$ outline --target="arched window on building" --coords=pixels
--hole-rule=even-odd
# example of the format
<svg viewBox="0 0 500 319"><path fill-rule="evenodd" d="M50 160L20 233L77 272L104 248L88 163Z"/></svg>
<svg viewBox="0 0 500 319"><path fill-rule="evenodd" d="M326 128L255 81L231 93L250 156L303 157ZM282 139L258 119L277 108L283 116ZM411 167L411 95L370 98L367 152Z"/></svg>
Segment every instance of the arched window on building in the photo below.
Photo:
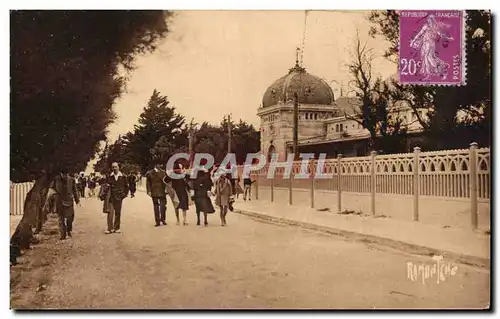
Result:
<svg viewBox="0 0 500 319"><path fill-rule="evenodd" d="M277 153L276 152L276 150L274 146L274 145L270 145L268 149L268 163L270 163L272 159L273 154Z"/></svg>

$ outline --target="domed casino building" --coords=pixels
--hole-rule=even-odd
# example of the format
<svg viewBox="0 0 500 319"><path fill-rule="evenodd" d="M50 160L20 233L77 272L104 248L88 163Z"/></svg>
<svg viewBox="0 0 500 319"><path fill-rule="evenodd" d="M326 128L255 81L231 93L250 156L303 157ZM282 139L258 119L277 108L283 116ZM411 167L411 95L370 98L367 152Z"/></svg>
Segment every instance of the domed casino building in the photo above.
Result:
<svg viewBox="0 0 500 319"><path fill-rule="evenodd" d="M295 67L290 68L287 74L278 79L266 89L262 99L262 103L257 113L261 120L260 124L261 138L261 152L269 161L273 153L278 153L280 162L286 160L288 154L292 152L293 134L293 110L295 93L298 98L298 151L302 153L313 153L317 156L321 153L326 153L328 157L334 157L340 154L347 156L364 156L369 153L368 142L370 136L369 131L360 126L360 105L357 99L340 95L336 100L332 89L326 81L317 76L310 74L296 60ZM413 125L416 116L409 107L397 106L397 117L403 117L403 125L408 125L408 132L416 132L421 131L421 127Z"/></svg>

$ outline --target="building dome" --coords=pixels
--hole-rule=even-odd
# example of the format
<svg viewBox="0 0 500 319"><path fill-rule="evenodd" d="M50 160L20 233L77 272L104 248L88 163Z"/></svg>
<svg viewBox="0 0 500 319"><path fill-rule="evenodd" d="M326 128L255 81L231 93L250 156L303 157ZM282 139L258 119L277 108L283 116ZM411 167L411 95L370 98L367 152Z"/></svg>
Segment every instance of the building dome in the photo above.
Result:
<svg viewBox="0 0 500 319"><path fill-rule="evenodd" d="M298 93L298 99L300 104L308 104L331 105L334 101L334 95L332 90L328 83L320 78L310 74L296 63L295 67L290 69L288 74L275 81L265 92L263 97L262 104L263 108L272 106L281 102L285 103L294 99L294 93Z"/></svg>

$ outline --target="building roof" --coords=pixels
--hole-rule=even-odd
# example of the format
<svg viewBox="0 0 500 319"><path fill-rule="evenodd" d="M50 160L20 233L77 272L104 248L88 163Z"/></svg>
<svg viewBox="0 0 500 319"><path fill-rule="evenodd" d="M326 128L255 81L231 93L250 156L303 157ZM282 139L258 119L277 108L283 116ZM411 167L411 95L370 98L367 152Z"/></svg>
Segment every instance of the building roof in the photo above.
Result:
<svg viewBox="0 0 500 319"><path fill-rule="evenodd" d="M326 81L316 76L307 73L305 69L301 67L296 63L295 67L291 68L288 74L278 79L265 91L262 102L262 107L265 108L278 104L280 102L285 103L294 99L294 94L297 93L300 104L307 104L330 105L334 103L334 95L332 90Z"/></svg>
<svg viewBox="0 0 500 319"><path fill-rule="evenodd" d="M299 139L298 144L300 146L326 144L343 142L355 140L361 140L370 138L370 133L366 130L355 132L349 132L348 135L340 137L332 138L327 137L326 135L322 135L315 137L303 139ZM409 127L407 133L408 135L417 134L423 132L423 129L418 127L414 128L415 127ZM287 147L292 145L292 141L287 141L286 143Z"/></svg>
<svg viewBox="0 0 500 319"><path fill-rule="evenodd" d="M353 97L341 96L335 101L335 106L336 116L338 116L360 114L361 110L360 105L361 107L361 101L358 99Z"/></svg>

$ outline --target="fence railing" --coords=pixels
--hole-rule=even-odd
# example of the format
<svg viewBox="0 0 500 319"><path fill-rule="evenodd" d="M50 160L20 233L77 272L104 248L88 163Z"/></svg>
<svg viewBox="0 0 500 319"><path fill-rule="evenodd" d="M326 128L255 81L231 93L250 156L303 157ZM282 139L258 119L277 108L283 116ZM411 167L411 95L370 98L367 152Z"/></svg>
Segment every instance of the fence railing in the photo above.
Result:
<svg viewBox="0 0 500 319"><path fill-rule="evenodd" d="M34 182L26 182L22 183L10 183L10 215L22 215L24 207L24 201L27 194L30 190L34 184Z"/></svg>
<svg viewBox="0 0 500 319"><path fill-rule="evenodd" d="M337 193L338 212L342 211L342 192L371 194L371 213L375 215L375 195L380 194L388 194L413 196L413 219L418 222L419 216L419 196L469 200L471 209L471 220L473 228L477 228L478 201L489 201L491 195L490 180L490 148L477 149L477 143L472 143L469 149L439 151L433 152L421 152L417 146L413 153L382 155L378 155L374 152L369 156L364 157L344 158L340 154L336 159L318 160L313 160L307 165L297 161L292 164L279 163L275 170L272 178L268 178L269 170L274 168L269 164L253 173L256 183L256 197L259 193L259 188L265 187L269 188L271 201L274 201L274 188L289 188L289 204L293 203L293 190L310 190L310 206L314 207L314 191L333 191ZM286 170L291 170L290 179L283 178ZM299 174L309 174L309 178L297 178ZM243 167L239 167L240 175Z"/></svg>
<svg viewBox="0 0 500 319"><path fill-rule="evenodd" d="M281 167L276 167L273 178L268 178L270 164L252 173L256 181L254 194L258 200L259 188L270 188L271 201L274 201L274 188L289 188L289 203L293 205L293 190L301 189L310 191L310 206L314 207L314 191L332 191L337 193L337 201L338 211L342 211L342 192L371 194L371 212L375 215L375 195L380 194L404 195L413 197L413 219L418 222L419 216L419 196L470 200L472 227L477 228L478 201L489 201L491 194L490 182L491 178L490 148L477 149L477 143L472 143L470 149L453 150L430 152L421 152L417 146L413 153L382 155L372 154L366 157L343 158L341 154L336 159L328 159L323 161L313 160L303 167L303 162L295 162L290 165L290 179L283 179L287 164L283 163ZM25 198L34 182L10 184L10 215L22 215ZM137 182L137 189L145 190L145 176ZM310 175L306 178L298 178L300 174ZM241 177L243 167L239 167Z"/></svg>

